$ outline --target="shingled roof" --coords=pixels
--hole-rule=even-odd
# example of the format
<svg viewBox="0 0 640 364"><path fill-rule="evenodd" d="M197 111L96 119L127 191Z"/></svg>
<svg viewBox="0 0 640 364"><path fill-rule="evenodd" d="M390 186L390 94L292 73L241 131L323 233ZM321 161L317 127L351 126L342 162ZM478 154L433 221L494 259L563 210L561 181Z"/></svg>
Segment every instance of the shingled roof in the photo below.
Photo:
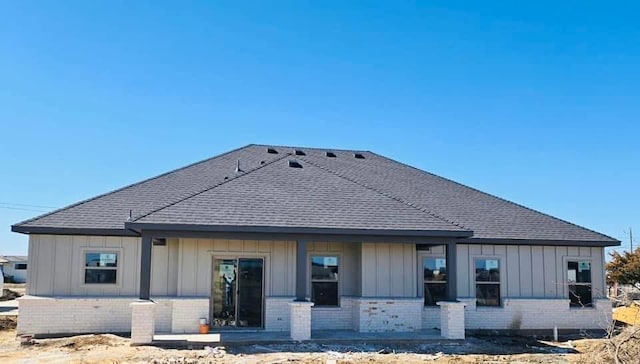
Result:
<svg viewBox="0 0 640 364"><path fill-rule="evenodd" d="M336 150L257 145L249 145L241 148L14 225L13 231L28 233L71 233L75 230L98 234L134 234L130 229L156 226L213 227L222 232L226 228L253 227L255 232L265 228L296 232L313 231L333 231L376 234L450 236L478 242L577 242L602 245L615 245L619 243L616 239L570 223L367 151Z"/></svg>

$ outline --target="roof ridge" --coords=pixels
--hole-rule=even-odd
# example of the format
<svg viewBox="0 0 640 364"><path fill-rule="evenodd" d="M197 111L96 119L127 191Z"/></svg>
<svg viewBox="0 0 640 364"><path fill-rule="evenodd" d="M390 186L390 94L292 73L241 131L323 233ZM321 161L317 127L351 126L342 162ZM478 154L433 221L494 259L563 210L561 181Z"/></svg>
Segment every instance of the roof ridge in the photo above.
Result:
<svg viewBox="0 0 640 364"><path fill-rule="evenodd" d="M165 176L188 168L224 156L251 146L250 144L244 146L204 159L187 165L143 180L135 183L130 184L120 188L98 195L54 210L20 222L13 225L16 226L26 224L45 217L89 202L105 196L113 194L131 187L139 185Z"/></svg>
<svg viewBox="0 0 640 364"><path fill-rule="evenodd" d="M193 193L186 197L180 199L156 209L146 213L137 216L130 221L133 222L148 216L159 211L172 206L218 187L229 182L234 181L253 172L269 165L273 164L286 158L291 157L292 153L284 153L283 155L270 161L253 168L239 175L234 176L217 183L209 186L197 192Z"/></svg>
<svg viewBox="0 0 640 364"><path fill-rule="evenodd" d="M425 208L412 203L401 198L393 195L389 193L368 185L357 181L331 169L317 164L299 156L296 157L301 160L323 170L327 172L335 175L359 186L373 191L385 197L389 198L406 205L418 210L440 220L458 227L465 230L474 231L460 224L445 218Z"/></svg>
<svg viewBox="0 0 640 364"><path fill-rule="evenodd" d="M249 144L253 146L264 147L280 148L301 149L308 149L322 151L327 151L350 152L367 152L371 153L371 152L367 150L353 149L342 149L330 148L320 147L298 146L275 145L264 144Z"/></svg>
<svg viewBox="0 0 640 364"><path fill-rule="evenodd" d="M619 241L619 240L607 235L588 228L557 217L520 204L487 192L482 191L478 189L456 181L450 179L421 169L374 152L370 152L374 155L390 161L415 170L421 173L436 177L455 184L469 189L487 196L492 197L507 203L545 216L568 224L591 232L610 239L613 241Z"/></svg>

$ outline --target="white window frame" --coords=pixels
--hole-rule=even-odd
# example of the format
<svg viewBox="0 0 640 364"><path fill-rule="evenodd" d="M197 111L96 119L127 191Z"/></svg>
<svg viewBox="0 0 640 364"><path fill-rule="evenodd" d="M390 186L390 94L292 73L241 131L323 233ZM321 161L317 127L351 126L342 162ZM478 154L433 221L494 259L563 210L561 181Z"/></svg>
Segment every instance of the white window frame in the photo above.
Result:
<svg viewBox="0 0 640 364"><path fill-rule="evenodd" d="M565 256L563 260L563 267L564 291L564 295L569 301L569 307L572 309L595 309L595 300L593 288L593 266L594 266L592 257L569 256ZM576 282L570 283L568 275L568 262L576 262L578 263L582 261L589 262L590 266L589 272L590 276L590 283L580 283ZM587 286L591 286L591 306L575 306L571 305L571 301L569 285Z"/></svg>
<svg viewBox="0 0 640 364"><path fill-rule="evenodd" d="M81 261L80 278L81 286L89 288L98 287L104 287L102 288L112 287L117 288L122 286L122 279L123 249L121 248L85 247L81 249ZM99 253L116 254L117 267L86 267L86 255L89 253ZM116 270L116 283L86 283L85 280L86 269L109 270Z"/></svg>
<svg viewBox="0 0 640 364"><path fill-rule="evenodd" d="M496 256L474 256L472 260L472 267L471 271L473 284L473 296L476 301L476 308L489 308L487 309L496 308L502 308L504 303L503 295L504 289L503 285L504 277L504 269L503 258ZM477 260L498 260L499 276L499 281L476 281L476 264ZM476 284L487 285L498 285L499 289L499 296L498 294L499 304L497 305L477 305L477 291Z"/></svg>
<svg viewBox="0 0 640 364"><path fill-rule="evenodd" d="M342 281L343 270L342 263L342 254L334 252L313 252L309 254L307 259L308 265L308 277L309 287L308 296L312 301L313 282L337 282L337 305L322 305L318 306L314 305L313 308L324 309L335 309L341 307ZM312 259L315 257L337 257L338 275L338 280L318 279L313 279L312 270Z"/></svg>
<svg viewBox="0 0 640 364"><path fill-rule="evenodd" d="M425 293L424 289L424 285L428 283L442 284L445 285L445 289L446 291L446 286L449 276L449 272L446 266L446 257L441 255L431 255L419 254L419 282L421 282L421 290L423 301L423 307L439 307L436 305L425 305L424 302ZM445 266L447 269L447 279L444 281L429 281L424 278L424 259L445 259Z"/></svg>

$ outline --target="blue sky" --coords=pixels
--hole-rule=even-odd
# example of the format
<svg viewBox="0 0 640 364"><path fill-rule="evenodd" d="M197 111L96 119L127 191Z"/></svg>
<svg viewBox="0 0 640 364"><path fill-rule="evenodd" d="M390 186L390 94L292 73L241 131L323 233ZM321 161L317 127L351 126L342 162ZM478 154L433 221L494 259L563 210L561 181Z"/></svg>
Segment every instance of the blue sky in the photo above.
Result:
<svg viewBox="0 0 640 364"><path fill-rule="evenodd" d="M615 237L628 246L625 230L633 227L640 243L640 24L637 20L638 5L613 1L596 3L581 1L513 3L464 1L404 2L283 1L271 2L106 2L6 1L0 8L0 253L27 253L27 236L10 232L10 225L53 207L60 207L252 142L371 150Z"/></svg>

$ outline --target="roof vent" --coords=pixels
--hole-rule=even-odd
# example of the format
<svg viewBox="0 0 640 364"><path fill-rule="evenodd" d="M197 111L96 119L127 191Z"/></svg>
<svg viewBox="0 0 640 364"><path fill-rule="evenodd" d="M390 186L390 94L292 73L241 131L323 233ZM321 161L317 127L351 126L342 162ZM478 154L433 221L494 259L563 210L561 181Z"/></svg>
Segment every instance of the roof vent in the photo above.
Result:
<svg viewBox="0 0 640 364"><path fill-rule="evenodd" d="M354 157L357 159L365 159L364 155L360 153L354 153Z"/></svg>
<svg viewBox="0 0 640 364"><path fill-rule="evenodd" d="M292 168L303 168L303 166L298 162L294 160L289 160L288 165Z"/></svg>
<svg viewBox="0 0 640 364"><path fill-rule="evenodd" d="M301 156L305 156L307 154L304 151L296 149L295 151L295 155Z"/></svg>
<svg viewBox="0 0 640 364"><path fill-rule="evenodd" d="M259 162L261 163L259 164L264 165L265 163L265 161L263 160Z"/></svg>
<svg viewBox="0 0 640 364"><path fill-rule="evenodd" d="M235 173L239 173L244 172L241 168L240 165L240 160L238 160L237 163L236 170L235 168Z"/></svg>
<svg viewBox="0 0 640 364"><path fill-rule="evenodd" d="M270 154L278 154L278 151L276 149L272 148L267 148L267 152Z"/></svg>
<svg viewBox="0 0 640 364"><path fill-rule="evenodd" d="M336 158L336 154L332 152L326 152L326 156L332 158Z"/></svg>

